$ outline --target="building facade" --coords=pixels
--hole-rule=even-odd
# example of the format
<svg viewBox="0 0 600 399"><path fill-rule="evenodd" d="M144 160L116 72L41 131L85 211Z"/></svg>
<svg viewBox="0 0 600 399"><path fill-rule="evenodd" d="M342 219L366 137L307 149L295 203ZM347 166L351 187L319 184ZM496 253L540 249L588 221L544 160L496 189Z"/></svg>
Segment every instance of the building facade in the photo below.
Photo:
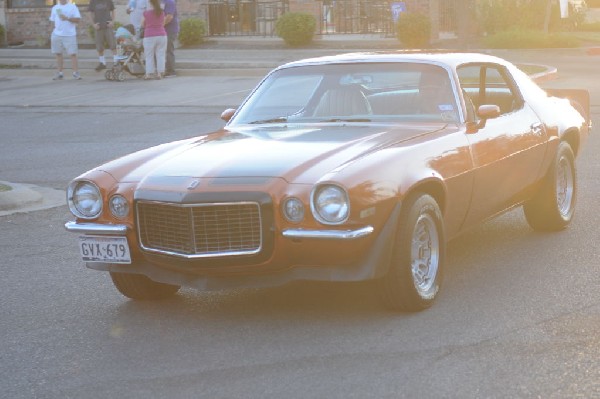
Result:
<svg viewBox="0 0 600 399"><path fill-rule="evenodd" d="M189 0L177 0L180 19L199 18L205 21L208 36L231 35L274 36L275 21L285 12L307 12L315 16L318 35L359 33L386 36L394 36L394 25L399 12L418 12L429 16L432 23L432 35L433 39L457 33L457 14L462 0L411 0L399 1L377 0ZM10 45L23 44L33 46L47 46L52 28L49 19L50 9L57 0L0 0L0 22L6 29L6 42ZM90 20L87 10L88 0L72 0L79 6L83 19L78 28L79 43L92 43L88 28ZM117 20L122 23L128 23L128 17L125 11L127 0L113 0L117 8Z"/></svg>

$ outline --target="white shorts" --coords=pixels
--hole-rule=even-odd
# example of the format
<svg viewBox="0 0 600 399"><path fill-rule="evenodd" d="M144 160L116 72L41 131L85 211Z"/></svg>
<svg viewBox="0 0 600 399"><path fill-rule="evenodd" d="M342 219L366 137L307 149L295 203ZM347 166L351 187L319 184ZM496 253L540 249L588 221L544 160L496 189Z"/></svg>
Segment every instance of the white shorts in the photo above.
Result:
<svg viewBox="0 0 600 399"><path fill-rule="evenodd" d="M51 37L51 52L54 54L62 54L65 50L68 55L76 55L78 52L77 36L60 36L52 34Z"/></svg>

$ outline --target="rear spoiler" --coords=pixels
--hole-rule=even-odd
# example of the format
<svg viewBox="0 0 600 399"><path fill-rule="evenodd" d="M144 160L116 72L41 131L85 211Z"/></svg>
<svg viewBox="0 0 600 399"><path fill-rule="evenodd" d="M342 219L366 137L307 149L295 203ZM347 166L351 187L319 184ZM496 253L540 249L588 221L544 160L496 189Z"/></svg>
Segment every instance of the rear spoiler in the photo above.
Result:
<svg viewBox="0 0 600 399"><path fill-rule="evenodd" d="M561 98L565 98L569 99L573 107L577 109L584 118L588 127L591 127L590 114L590 95L588 90L582 89L566 89L544 88L548 95Z"/></svg>

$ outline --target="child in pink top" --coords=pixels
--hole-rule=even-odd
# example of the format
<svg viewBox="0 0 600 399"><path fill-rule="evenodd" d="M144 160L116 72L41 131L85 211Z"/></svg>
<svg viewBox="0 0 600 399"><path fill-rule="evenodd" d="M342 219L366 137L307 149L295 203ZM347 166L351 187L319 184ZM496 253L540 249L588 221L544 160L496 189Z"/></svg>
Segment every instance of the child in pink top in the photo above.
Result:
<svg viewBox="0 0 600 399"><path fill-rule="evenodd" d="M165 15L161 7L159 0L149 0L150 6L143 14L142 26L144 29L144 34L143 43L146 61L146 74L145 79L151 79L155 74L157 79L164 77L165 68L167 41L167 34L164 27Z"/></svg>

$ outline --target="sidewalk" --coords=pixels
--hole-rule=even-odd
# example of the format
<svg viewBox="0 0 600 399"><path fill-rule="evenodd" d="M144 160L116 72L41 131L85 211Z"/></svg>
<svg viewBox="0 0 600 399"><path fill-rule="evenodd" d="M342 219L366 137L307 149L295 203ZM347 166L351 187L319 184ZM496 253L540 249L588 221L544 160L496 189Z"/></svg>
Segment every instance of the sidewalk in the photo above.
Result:
<svg viewBox="0 0 600 399"><path fill-rule="evenodd" d="M199 70L211 70L249 68L273 68L283 63L299 59L331 54L356 51L371 51L377 49L400 49L400 44L396 38L387 38L376 35L331 35L318 38L309 47L290 48L285 45L282 39L275 37L257 37L249 36L208 38L203 44L193 48L178 48L176 52L177 62L176 69L188 75L192 75ZM52 69L56 67L55 59L48 48L0 48L0 66L4 69ZM81 70L94 69L98 63L98 58L96 50L92 48L79 48L79 66ZM112 60L112 54L109 49L106 53L108 63ZM65 67L70 68L70 60L65 58Z"/></svg>
<svg viewBox="0 0 600 399"><path fill-rule="evenodd" d="M216 73L222 69L271 69L286 62L307 58L357 51L402 50L400 42L395 38L372 34L341 34L318 36L310 46L295 48L287 47L281 38L275 37L240 36L226 37L210 37L202 44L193 48L180 48L176 49L177 70L183 75L194 76L204 71ZM48 48L0 48L0 69L36 69L44 70L56 68L55 59ZM539 53L541 52L560 55L565 54L584 54L590 50L585 48L528 50L488 50L469 47L459 50L497 54L503 57L508 53L513 55ZM95 48L79 48L79 66L82 71L91 70L98 64L98 57ZM455 40L441 40L432 46L437 49L458 49L461 45ZM112 60L111 51L106 51L108 63ZM70 69L70 61L67 57L65 67Z"/></svg>
<svg viewBox="0 0 600 399"><path fill-rule="evenodd" d="M49 188L36 186L28 184L19 184L0 181L0 216L3 216L18 212L27 212L51 208L66 204L66 196L64 191L57 190Z"/></svg>

